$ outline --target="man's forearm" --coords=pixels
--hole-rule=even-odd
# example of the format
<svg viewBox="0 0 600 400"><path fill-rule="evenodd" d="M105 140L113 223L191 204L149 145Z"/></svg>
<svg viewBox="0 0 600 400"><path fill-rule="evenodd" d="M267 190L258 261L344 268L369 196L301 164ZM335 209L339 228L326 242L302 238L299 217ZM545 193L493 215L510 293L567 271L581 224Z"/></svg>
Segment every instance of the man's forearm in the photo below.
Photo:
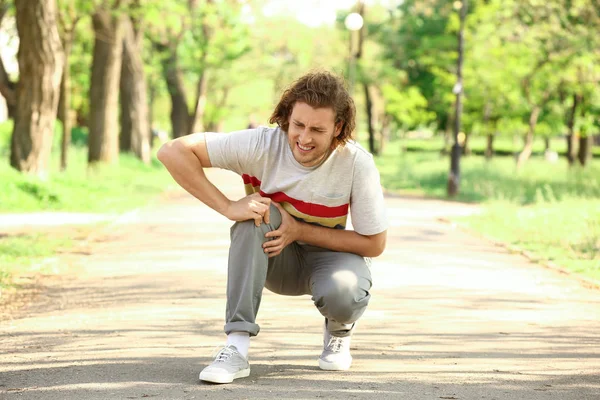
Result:
<svg viewBox="0 0 600 400"><path fill-rule="evenodd" d="M176 182L183 188L195 197L211 208L223 215L231 201L209 181L204 172L203 168L195 154L180 144L174 143L168 143L161 148L158 155L159 160L163 163Z"/></svg>
<svg viewBox="0 0 600 400"><path fill-rule="evenodd" d="M381 254L385 245L385 238L362 235L354 231L328 228L314 225L303 222L299 222L299 236L298 241L336 251L353 253L365 257L375 257Z"/></svg>

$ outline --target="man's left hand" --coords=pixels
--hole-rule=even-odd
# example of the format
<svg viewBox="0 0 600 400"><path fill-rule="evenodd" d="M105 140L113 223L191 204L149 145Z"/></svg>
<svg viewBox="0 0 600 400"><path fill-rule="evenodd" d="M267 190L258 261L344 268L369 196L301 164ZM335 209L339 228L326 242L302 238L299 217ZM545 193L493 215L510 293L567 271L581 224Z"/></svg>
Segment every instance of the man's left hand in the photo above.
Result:
<svg viewBox="0 0 600 400"><path fill-rule="evenodd" d="M265 237L274 239L268 241L263 244L263 248L269 257L274 257L280 254L285 247L298 239L300 224L301 223L296 220L288 213L276 202L271 203L280 211L282 223L277 230L266 233Z"/></svg>

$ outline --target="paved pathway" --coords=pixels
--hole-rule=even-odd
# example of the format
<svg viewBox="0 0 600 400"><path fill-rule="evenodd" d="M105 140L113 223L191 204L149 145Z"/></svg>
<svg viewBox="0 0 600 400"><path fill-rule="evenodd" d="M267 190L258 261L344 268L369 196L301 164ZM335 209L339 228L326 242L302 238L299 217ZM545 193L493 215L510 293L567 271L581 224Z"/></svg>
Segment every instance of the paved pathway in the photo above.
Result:
<svg viewBox="0 0 600 400"><path fill-rule="evenodd" d="M225 219L182 192L156 208L142 209L113 225L91 245L91 254L77 254L68 259L78 274L49 281L47 288L20 317L0 322L0 399L316 399L515 399L600 400L600 291L585 288L575 279L535 265L440 222L433 217L475 212L473 207L436 201L388 199L390 222L388 250L374 261L372 300L353 339L354 366L347 373L328 373L318 370L316 361L320 352L322 319L307 297L282 297L266 292L258 319L263 331L251 344L252 376L229 385L199 384L197 374L210 360L211 351L225 339L222 332L229 224ZM217 171L212 176L226 186L230 195L241 195L239 178Z"/></svg>

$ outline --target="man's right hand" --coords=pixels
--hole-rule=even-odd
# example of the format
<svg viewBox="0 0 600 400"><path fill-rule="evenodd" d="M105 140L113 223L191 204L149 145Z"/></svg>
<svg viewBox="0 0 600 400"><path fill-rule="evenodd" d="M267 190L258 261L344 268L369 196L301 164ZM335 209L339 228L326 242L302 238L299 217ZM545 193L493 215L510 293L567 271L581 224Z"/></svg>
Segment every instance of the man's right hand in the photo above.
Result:
<svg viewBox="0 0 600 400"><path fill-rule="evenodd" d="M231 201L224 215L229 219L233 221L239 221L254 220L256 226L258 227L263 221L266 223L270 223L270 210L271 198L263 197L258 193L253 194L245 197L237 201Z"/></svg>

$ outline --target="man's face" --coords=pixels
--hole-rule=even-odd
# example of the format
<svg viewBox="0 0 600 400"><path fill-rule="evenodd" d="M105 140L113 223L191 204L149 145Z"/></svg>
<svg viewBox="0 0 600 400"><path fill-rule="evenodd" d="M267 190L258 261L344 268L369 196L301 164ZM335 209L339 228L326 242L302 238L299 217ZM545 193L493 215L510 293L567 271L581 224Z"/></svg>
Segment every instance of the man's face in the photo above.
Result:
<svg viewBox="0 0 600 400"><path fill-rule="evenodd" d="M307 104L302 102L297 102L294 106L289 120L288 137L288 141L295 159L303 166L308 167L317 165L323 161L330 153L333 139L339 135L341 131L342 124L335 125L335 111L331 108L314 108Z"/></svg>

